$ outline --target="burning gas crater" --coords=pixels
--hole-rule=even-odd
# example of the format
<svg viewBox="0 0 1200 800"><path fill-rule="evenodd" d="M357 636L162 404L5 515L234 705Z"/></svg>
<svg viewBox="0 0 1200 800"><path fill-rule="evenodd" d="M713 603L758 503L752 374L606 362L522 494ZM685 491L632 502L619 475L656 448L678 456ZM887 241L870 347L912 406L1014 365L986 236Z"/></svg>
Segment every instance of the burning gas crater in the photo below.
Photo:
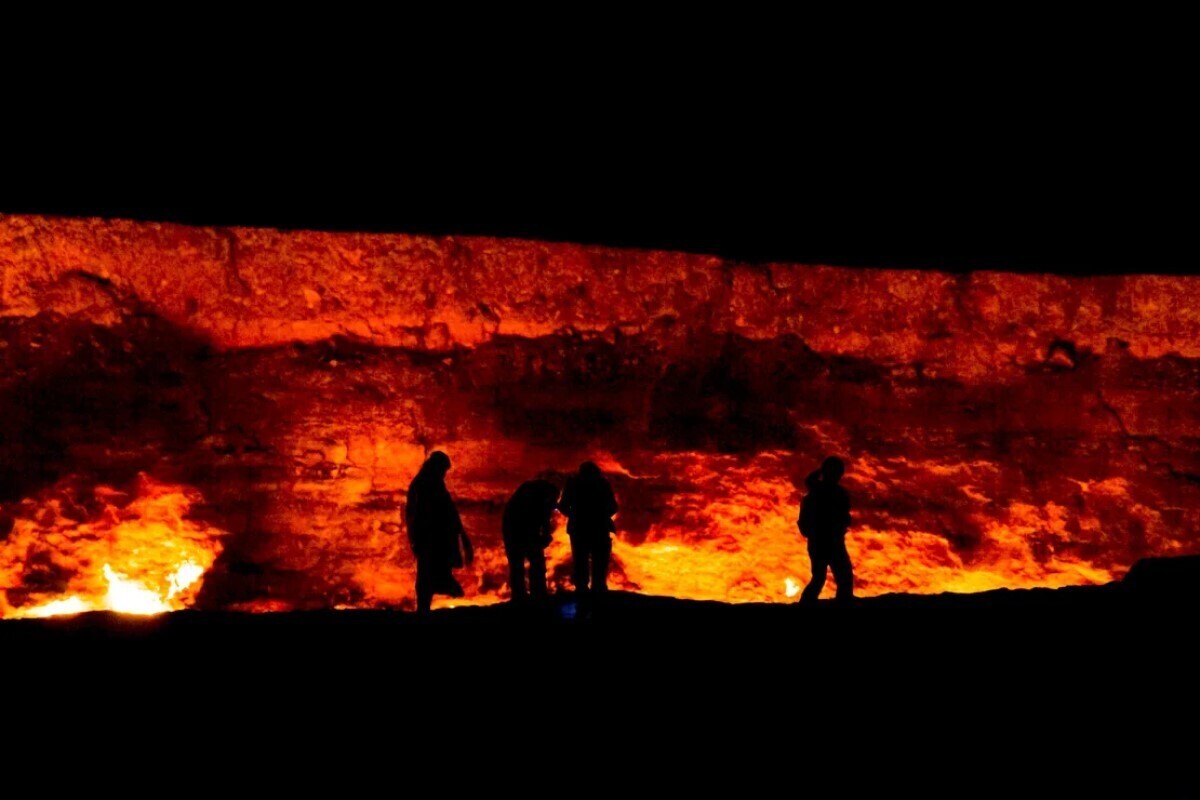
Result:
<svg viewBox="0 0 1200 800"><path fill-rule="evenodd" d="M5 617L44 617L100 610L146 615L184 609L193 603L202 577L219 553L222 531L200 525L184 518L197 493L183 487L159 484L142 475L134 497L102 486L91 489L65 484L58 487L40 502L23 502L0 552L0 576L10 588L0 606ZM11 599L24 594L25 604L13 608Z"/></svg>
<svg viewBox="0 0 1200 800"><path fill-rule="evenodd" d="M149 615L193 606L201 581L220 553L227 532L186 518L198 495L194 489L157 483L142 475L133 494L61 485L38 502L26 502L0 552L0 564L9 589L5 617L41 617L97 610ZM614 588L685 598L745 602L785 602L794 598L810 577L807 556L795 529L796 492L789 478L795 455L774 451L751 458L689 454L654 455L644 465L660 472L634 477L610 456L599 461L635 504L644 483L675 481L669 509L656 508L655 519L638 530L623 529L614 544ZM977 518L972 547L955 549L944 535L888 516L888 495L918 483L939 497L959 492L964 505L981 502L980 487L996 469L986 465L917 465L926 472L918 479L911 464L890 484L902 466L863 458L847 482L862 504L849 540L861 594L967 592L1006 587L1064 586L1107 582L1123 573L1121 534L1106 530L1105 512L1126 503L1121 483L1078 488L1095 501L1080 523L1089 533L1068 530L1073 521L1066 507L1009 503L998 518ZM311 598L275 590L232 606L249 612L325 606L325 597L350 597L327 605L342 607L409 607L412 597L413 565L402 536L391 533L371 548L358 547L339 556L334 572L345 577L339 590ZM498 534L500 497L487 504L471 501L469 472L461 481L460 505L478 547L476 564L465 572L466 598L440 601L442 607L499 602L507 598L506 569ZM560 589L568 588L569 549L561 517L549 554L552 582ZM1158 552L1182 552L1154 511L1142 509ZM327 563L301 579L327 587ZM627 522L647 513L635 506L624 514Z"/></svg>
<svg viewBox="0 0 1200 800"><path fill-rule="evenodd" d="M413 608L414 565L401 522L407 484L431 449L446 450L455 463L447 482L476 547L476 563L460 575L470 604L498 602L508 597L500 524L503 504L519 483L550 470L561 481L585 459L596 460L609 476L621 506L610 586L631 591L732 602L789 602L809 579L807 552L794 524L804 475L831 452L846 458L854 521L848 540L860 595L1096 584L1118 578L1140 557L1200 552L1200 303L1200 280L1139 275L1094 278L738 264L707 256L502 240L213 229L91 220L0 217L0 617L34 617L101 609L147 614L183 609ZM549 554L552 584L567 588L569 549L561 521Z"/></svg>
<svg viewBox="0 0 1200 800"><path fill-rule="evenodd" d="M35 618L75 614L89 611L104 610L137 615L152 615L180 609L184 607L181 602L174 602L177 596L197 582L204 572L204 568L191 562L184 562L167 580L169 588L165 596L149 588L146 584L115 572L109 564L103 564L102 573L109 587L100 601L75 595L19 610L14 616ZM160 582L160 576L154 575L148 577L155 583Z"/></svg>

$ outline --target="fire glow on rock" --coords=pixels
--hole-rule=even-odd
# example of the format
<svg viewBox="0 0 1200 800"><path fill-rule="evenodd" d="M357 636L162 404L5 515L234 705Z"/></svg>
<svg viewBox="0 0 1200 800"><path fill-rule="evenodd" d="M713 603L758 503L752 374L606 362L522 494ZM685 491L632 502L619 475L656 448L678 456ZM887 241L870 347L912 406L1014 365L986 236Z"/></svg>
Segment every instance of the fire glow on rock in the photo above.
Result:
<svg viewBox="0 0 1200 800"><path fill-rule="evenodd" d="M789 602L809 579L807 554L795 524L804 476L828 453L844 456L855 521L848 540L861 595L1096 584L1120 577L1138 557L1200 552L1200 403L1199 280L1148 276L1093 278L737 264L703 256L485 239L208 229L106 221L0 217L0 614L11 618L104 609L145 614L190 607L254 610L336 607L412 607L414 567L401 521L405 490L427 452L443 448L455 462L447 480L476 546L477 562L461 574L470 604L508 597L499 519L504 502L519 483L548 470L560 481L588 457L608 472L621 505L611 584L617 588L696 599ZM569 549L561 520L549 555L553 583L568 586Z"/></svg>

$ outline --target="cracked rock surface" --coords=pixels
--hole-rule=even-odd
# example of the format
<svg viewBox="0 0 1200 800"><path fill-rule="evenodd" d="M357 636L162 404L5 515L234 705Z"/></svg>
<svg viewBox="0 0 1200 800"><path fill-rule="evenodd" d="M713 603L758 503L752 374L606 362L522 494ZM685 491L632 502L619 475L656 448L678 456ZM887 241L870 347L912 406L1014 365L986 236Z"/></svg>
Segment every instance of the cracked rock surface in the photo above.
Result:
<svg viewBox="0 0 1200 800"><path fill-rule="evenodd" d="M189 488L187 518L222 533L222 548L194 602L232 608L411 605L413 566L398 513L408 482L429 449L444 448L455 462L448 481L480 556L463 580L474 603L507 595L498 515L517 484L549 469L561 477L589 456L610 473L621 504L613 583L623 588L695 598L784 601L809 578L807 556L794 524L803 476L831 451L846 456L856 523L850 538L861 593L918 592L1093 583L1120 577L1138 557L1195 552L1199 504L1200 279L1138 275L1089 278L739 264L708 256L495 239L217 229L99 220L0 216L0 590L0 611L45 598L96 564L78 552L118 492L134 492L139 476ZM556 581L566 581L566 538L560 529L550 553Z"/></svg>

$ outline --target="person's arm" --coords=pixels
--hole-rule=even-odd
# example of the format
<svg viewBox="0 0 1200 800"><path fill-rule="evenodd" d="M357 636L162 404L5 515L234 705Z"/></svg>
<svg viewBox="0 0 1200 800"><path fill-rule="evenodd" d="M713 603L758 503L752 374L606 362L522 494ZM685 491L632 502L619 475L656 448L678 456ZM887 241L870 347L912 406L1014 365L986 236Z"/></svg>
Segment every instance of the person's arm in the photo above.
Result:
<svg viewBox="0 0 1200 800"><path fill-rule="evenodd" d="M464 560L466 565L472 565L474 556L472 544L464 528L460 531L463 547Z"/></svg>
<svg viewBox="0 0 1200 800"><path fill-rule="evenodd" d="M606 481L604 485L607 494L606 505L607 516L612 517L618 512L618 505L610 484Z"/></svg>
<svg viewBox="0 0 1200 800"><path fill-rule="evenodd" d="M561 513L569 518L573 515L574 507L574 484L573 480L568 480L562 494L562 496L558 504L558 508Z"/></svg>
<svg viewBox="0 0 1200 800"><path fill-rule="evenodd" d="M843 488L842 494L843 500L841 512L842 529L845 531L849 529L851 522L850 503L848 491L847 493Z"/></svg>
<svg viewBox="0 0 1200 800"><path fill-rule="evenodd" d="M470 565L473 561L473 547L463 525L457 508L451 498L450 505L453 524L458 536L461 537L464 561L466 565Z"/></svg>

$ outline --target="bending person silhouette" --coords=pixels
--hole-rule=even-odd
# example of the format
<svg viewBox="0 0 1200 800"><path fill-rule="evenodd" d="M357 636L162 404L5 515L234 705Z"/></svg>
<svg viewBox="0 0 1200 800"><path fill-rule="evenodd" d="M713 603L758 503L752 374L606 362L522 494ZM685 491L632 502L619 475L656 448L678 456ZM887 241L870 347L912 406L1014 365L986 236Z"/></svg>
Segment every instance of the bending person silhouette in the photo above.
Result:
<svg viewBox="0 0 1200 800"><path fill-rule="evenodd" d="M607 590L607 573L612 544L610 534L616 531L612 517L619 510L611 487L596 464L590 461L582 464L577 474L567 480L558 508L568 519L568 531L571 547L573 567L573 580L577 594L586 594L589 588L589 572L592 592L601 593Z"/></svg>
<svg viewBox="0 0 1200 800"><path fill-rule="evenodd" d="M808 493L802 501L798 524L801 534L808 539L807 547L812 567L812 579L801 594L800 603L815 604L825 583L827 569L832 569L836 585L836 600L848 603L853 597L853 580L852 567L845 543L845 535L851 521L849 495L839 482L844 473L844 462L839 458L831 456L826 458L821 467L806 478Z"/></svg>
<svg viewBox="0 0 1200 800"><path fill-rule="evenodd" d="M513 601L520 601L530 596L537 600L547 595L546 578L545 549L551 541L552 529L551 517L558 498L558 488L551 482L544 480L532 480L524 483L516 490L504 508L502 526L505 551L509 565L511 597ZM529 587L526 593L524 566L527 560L529 564Z"/></svg>
<svg viewBox="0 0 1200 800"><path fill-rule="evenodd" d="M463 589L453 576L451 570L465 565L473 562L473 548L461 522L457 509L445 485L445 476L451 465L449 457L444 452L436 451L428 457L409 486L405 511L408 537L417 561L416 591L418 612L430 611L433 594L445 594L454 597L463 597Z"/></svg>

